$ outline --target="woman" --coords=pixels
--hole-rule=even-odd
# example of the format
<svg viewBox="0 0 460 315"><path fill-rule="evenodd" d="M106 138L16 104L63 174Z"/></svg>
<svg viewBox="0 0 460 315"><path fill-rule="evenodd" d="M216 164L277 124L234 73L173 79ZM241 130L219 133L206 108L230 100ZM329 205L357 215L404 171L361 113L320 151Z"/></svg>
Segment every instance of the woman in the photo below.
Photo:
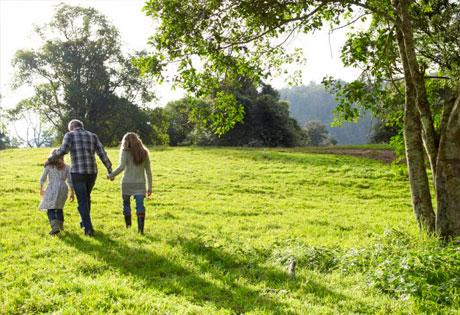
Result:
<svg viewBox="0 0 460 315"><path fill-rule="evenodd" d="M150 163L149 153L136 133L128 132L123 138L120 150L120 165L110 174L106 176L112 181L119 173L124 172L121 184L121 188L123 203L123 212L127 229L131 226L131 212L130 199L133 195L136 203L136 211L138 223L138 232L144 235L145 212L144 201L145 195L150 196L152 192L152 177ZM147 177L147 191L146 188L146 175Z"/></svg>

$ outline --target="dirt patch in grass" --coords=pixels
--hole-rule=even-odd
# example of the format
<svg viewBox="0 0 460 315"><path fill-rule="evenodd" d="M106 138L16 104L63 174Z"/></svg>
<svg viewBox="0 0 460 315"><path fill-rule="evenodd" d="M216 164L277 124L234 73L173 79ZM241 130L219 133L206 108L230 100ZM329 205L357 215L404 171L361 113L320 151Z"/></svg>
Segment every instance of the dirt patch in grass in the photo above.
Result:
<svg viewBox="0 0 460 315"><path fill-rule="evenodd" d="M381 161L390 165L397 157L394 151L388 150L381 150L359 149L342 149L326 148L321 150L316 153L332 154L347 155L373 159Z"/></svg>

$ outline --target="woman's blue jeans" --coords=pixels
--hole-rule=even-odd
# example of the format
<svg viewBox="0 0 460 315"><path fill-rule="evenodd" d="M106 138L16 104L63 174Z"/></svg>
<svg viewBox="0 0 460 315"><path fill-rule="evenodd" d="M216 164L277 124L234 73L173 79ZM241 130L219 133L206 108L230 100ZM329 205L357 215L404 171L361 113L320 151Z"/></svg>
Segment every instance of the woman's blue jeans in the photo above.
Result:
<svg viewBox="0 0 460 315"><path fill-rule="evenodd" d="M134 195L134 197L136 204L136 215L145 214L144 200L145 196L143 195ZM131 215L131 210L130 199L131 195L122 195L123 201L123 214L126 215Z"/></svg>

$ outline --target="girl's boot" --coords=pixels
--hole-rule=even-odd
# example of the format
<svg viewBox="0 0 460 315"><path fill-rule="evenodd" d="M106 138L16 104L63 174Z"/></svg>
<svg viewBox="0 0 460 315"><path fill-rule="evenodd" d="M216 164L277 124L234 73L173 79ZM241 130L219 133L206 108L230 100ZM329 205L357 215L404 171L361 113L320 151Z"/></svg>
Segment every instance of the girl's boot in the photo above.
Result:
<svg viewBox="0 0 460 315"><path fill-rule="evenodd" d="M50 235L52 235L56 234L60 232L59 225L57 220L50 220L51 230L49 232Z"/></svg>
<svg viewBox="0 0 460 315"><path fill-rule="evenodd" d="M124 215L125 220L126 228L130 228L132 224L131 216L130 214L128 215Z"/></svg>
<svg viewBox="0 0 460 315"><path fill-rule="evenodd" d="M145 218L145 214L141 214L137 216L138 222L138 232L142 235L144 235L144 228Z"/></svg>

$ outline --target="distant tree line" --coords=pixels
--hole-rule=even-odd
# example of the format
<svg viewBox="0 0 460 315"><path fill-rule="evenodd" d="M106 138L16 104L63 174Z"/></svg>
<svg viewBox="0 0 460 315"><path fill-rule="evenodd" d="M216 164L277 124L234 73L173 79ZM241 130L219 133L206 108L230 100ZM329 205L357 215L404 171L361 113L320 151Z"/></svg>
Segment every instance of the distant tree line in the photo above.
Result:
<svg viewBox="0 0 460 315"><path fill-rule="evenodd" d="M199 101L188 97L167 104L164 109L168 116L170 124L167 132L170 139L170 145L187 145L191 144L217 146L298 146L306 144L306 136L295 119L289 116L289 107L288 103L280 100L279 93L269 85L261 83L258 87L248 80L242 80L241 86L234 91L234 96L243 106L245 114L243 122L236 123L234 127L223 135L219 136L212 132L206 125L189 118L193 115L192 111L194 106L200 108L212 106L213 99Z"/></svg>
<svg viewBox="0 0 460 315"><path fill-rule="evenodd" d="M169 144L173 146L182 145L225 146L276 147L289 147L310 145L317 146L335 145L337 141L329 135L325 125L317 121L311 121L301 128L297 120L289 115L289 103L280 99L279 93L269 85L262 83L257 86L249 80L242 80L240 87L233 92L236 99L244 108L244 119L223 135L219 136L214 133L205 125L191 119L194 105L199 108L212 106L213 100L201 101L188 97L167 104L164 110L169 120L169 127L167 132L170 140Z"/></svg>
<svg viewBox="0 0 460 315"><path fill-rule="evenodd" d="M391 137L395 135L395 130L387 126L387 122L382 120L372 119L371 113L360 112L361 118L355 122L342 122L340 126L330 126L336 119L335 110L337 106L336 96L325 89L323 85L310 82L309 85L297 86L280 90L281 99L288 101L290 105L290 114L303 126L311 121L316 121L324 125L327 131L337 140L338 144L353 144L380 143L388 143Z"/></svg>

